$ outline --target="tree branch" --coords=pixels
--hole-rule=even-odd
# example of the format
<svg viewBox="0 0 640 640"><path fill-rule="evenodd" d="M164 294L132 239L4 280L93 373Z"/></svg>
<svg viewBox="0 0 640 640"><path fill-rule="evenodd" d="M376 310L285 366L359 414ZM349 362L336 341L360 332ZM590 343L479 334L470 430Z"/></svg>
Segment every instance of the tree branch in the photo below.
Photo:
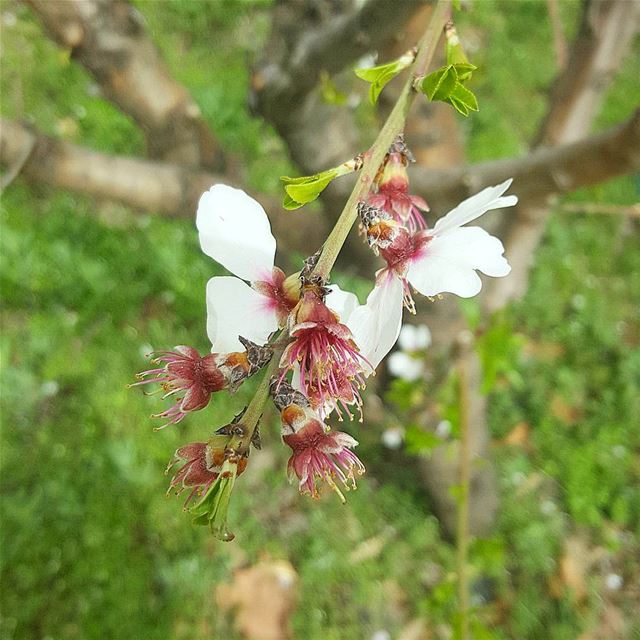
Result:
<svg viewBox="0 0 640 640"><path fill-rule="evenodd" d="M133 119L145 133L151 157L219 171L224 168L223 155L199 108L182 85L173 78L146 31L141 16L124 0L26 0L40 19L49 33L59 45L71 49L71 55L87 68L102 88L104 95Z"/></svg>
<svg viewBox="0 0 640 640"><path fill-rule="evenodd" d="M553 145L575 141L587 135L604 97L605 93L630 46L640 22L640 3L623 0L589 0L585 6L579 31L572 45L567 68L558 77L552 88L548 113L536 141ZM497 279L489 283L482 300L485 310L491 312L520 297L525 293L536 250L544 234L547 219L550 214L548 198L532 193L518 205L515 216L505 219L501 234L513 269L509 278ZM598 172L600 168L589 163L581 165L584 173ZM637 113L636 126L628 133L637 146ZM630 151L624 139L619 139L624 150ZM614 158L616 150L610 149ZM606 156L601 160L607 162Z"/></svg>
<svg viewBox="0 0 640 640"><path fill-rule="evenodd" d="M520 198L520 204L507 215L487 217L485 224L504 241L513 272L506 278L486 279L480 299L485 312L490 313L526 292L529 270L545 227L550 201L556 194L631 171L638 163L638 113L622 126L571 146L537 151L527 158L490 162L457 171L424 176L414 181L436 209L445 210L485 186L515 176L514 191ZM638 12L637 3L619 2L587 2L580 32L572 45L571 59L565 73L556 81L548 116L542 128L541 139L549 132L548 142L572 142L587 134L605 90L629 45L633 31L633 14ZM436 448L431 458L421 461L423 474L434 498L439 516L448 531L452 532L455 504L445 487L455 482L455 466L442 448ZM447 355L456 339L467 326L456 300L446 297L435 305L428 306L423 312L434 336L433 352ZM491 526L497 505L489 465L473 469L472 528L477 532L485 531ZM471 394L471 434L486 442L486 397L479 392L481 376L477 375L469 384L476 392Z"/></svg>
<svg viewBox="0 0 640 640"><path fill-rule="evenodd" d="M253 78L254 96L259 112L280 129L287 126L292 105L299 105L317 84L321 71L336 73L376 47L387 36L401 27L426 0L404 0L400 3L387 0L369 0L356 11L331 16L314 29L301 28L301 21L309 22L308 7L285 3L274 20L274 31L279 46L272 46L273 55L261 63Z"/></svg>
<svg viewBox="0 0 640 640"><path fill-rule="evenodd" d="M566 68L557 77L551 89L549 110L534 144L545 144L550 145L575 141L586 135L601 104L605 92L617 71L634 35L638 29L640 18L640 3L623 0L587 0L578 34L572 46Z"/></svg>
<svg viewBox="0 0 640 640"><path fill-rule="evenodd" d="M229 182L227 177L168 163L101 153L45 135L19 123L2 119L0 129L0 161L4 167L14 167L24 155L25 149L30 148L30 153L22 169L23 175L31 181L68 189L96 197L119 201L133 208L174 217L191 216L199 195L215 182ZM574 144L539 150L524 158L488 162L466 168L434 173L414 181L438 203L458 201L485 185L499 182L510 176L515 176L515 185L522 198L547 199L556 194L597 183L640 169L640 110L623 124ZM258 197L270 212L280 211L280 205L273 198L263 195ZM283 215L290 224L303 218L289 213ZM318 246L323 236L319 229L313 236ZM317 229L320 223L316 220L312 228Z"/></svg>
<svg viewBox="0 0 640 640"><path fill-rule="evenodd" d="M50 137L19 123L0 119L0 164L12 168L24 155L24 150L32 146L21 173L27 180L73 191L101 199L116 201L135 209L171 217L193 218L200 195L214 183L221 182L234 184L227 177L170 163L106 154ZM275 198L262 194L254 194L268 212L275 234L279 237L279 247L314 253L328 233L323 220L317 213L312 225L308 218L282 211L279 202Z"/></svg>
<svg viewBox="0 0 640 640"><path fill-rule="evenodd" d="M514 177L514 191L522 202L547 202L554 196L605 181L631 172L640 168L640 109L626 122L573 144L538 149L524 157L485 162L467 167L438 172L421 173L412 177L412 185L417 192L425 193L438 209L442 209L475 193L486 186L498 183L510 177Z"/></svg>

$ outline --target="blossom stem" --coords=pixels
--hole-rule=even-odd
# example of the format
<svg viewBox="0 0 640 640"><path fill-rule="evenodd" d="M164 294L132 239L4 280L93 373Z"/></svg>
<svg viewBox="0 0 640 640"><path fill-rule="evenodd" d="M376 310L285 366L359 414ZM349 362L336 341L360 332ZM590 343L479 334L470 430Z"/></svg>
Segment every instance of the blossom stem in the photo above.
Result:
<svg viewBox="0 0 640 640"><path fill-rule="evenodd" d="M242 418L242 424L244 428L243 434L234 440L229 444L239 453L244 453L248 450L269 396L270 381L272 376L277 372L282 354L288 341L282 339L283 335L281 333L273 343L273 355L269 364L264 371L263 377L258 386L253 397L248 406Z"/></svg>
<svg viewBox="0 0 640 640"><path fill-rule="evenodd" d="M390 146L398 135L403 131L409 110L415 96L413 86L414 78L424 74L434 55L444 27L449 17L451 0L438 0L435 6L429 23L419 44L415 59L410 69L410 75L394 107L373 144L364 155L364 164L357 182L341 214L324 245L314 273L327 281L332 268L353 224L357 218L357 203L366 199L378 170Z"/></svg>
<svg viewBox="0 0 640 640"><path fill-rule="evenodd" d="M467 568L469 539L469 509L470 463L469 420L469 388L468 371L469 345L462 345L462 353L460 357L458 369L459 397L459 487L456 540L458 601L459 611L459 640L466 640L470 639L469 616L469 589Z"/></svg>

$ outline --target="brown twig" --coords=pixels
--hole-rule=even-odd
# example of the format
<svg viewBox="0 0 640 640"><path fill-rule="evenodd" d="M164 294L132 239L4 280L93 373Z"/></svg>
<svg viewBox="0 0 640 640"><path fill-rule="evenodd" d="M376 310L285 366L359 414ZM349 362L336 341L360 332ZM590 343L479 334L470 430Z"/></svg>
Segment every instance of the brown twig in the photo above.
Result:
<svg viewBox="0 0 640 640"><path fill-rule="evenodd" d="M51 137L14 121L0 119L0 164L9 167L15 165L21 157L31 136L35 136L35 144L21 171L21 176L30 181L70 190L100 199L116 201L138 210L172 217L193 218L201 194L217 182L240 186L226 176L188 168L181 165L103 153ZM309 218L281 211L280 200L265 194L253 194L269 213L269 217L281 249L293 249L313 253L326 236L327 230L324 219L313 213L313 224L309 224Z"/></svg>
<svg viewBox="0 0 640 640"><path fill-rule="evenodd" d="M565 68L567 60L567 44L559 11L558 0L547 0L547 8L552 29L554 49L555 54L556 68L560 71Z"/></svg>
<svg viewBox="0 0 640 640"><path fill-rule="evenodd" d="M640 218L640 203L629 206L604 203L582 202L584 203L564 203L559 206L555 210L561 213L584 214L611 215L635 218Z"/></svg>

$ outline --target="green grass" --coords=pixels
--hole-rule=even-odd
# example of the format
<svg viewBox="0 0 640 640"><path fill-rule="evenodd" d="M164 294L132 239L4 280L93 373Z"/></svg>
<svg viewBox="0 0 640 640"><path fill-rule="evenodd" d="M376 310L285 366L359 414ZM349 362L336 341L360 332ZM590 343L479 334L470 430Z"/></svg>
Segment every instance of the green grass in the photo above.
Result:
<svg viewBox="0 0 640 640"><path fill-rule="evenodd" d="M232 580L232 569L265 555L290 559L300 576L299 606L292 622L296 639L362 640L385 628L395 639L406 621L421 615L433 626L450 625L456 614L453 549L442 537L411 458L382 448L378 433L357 424L347 426L362 442L360 454L370 469L344 508L331 495L317 504L299 496L283 475L286 457L272 413L263 425L264 451L254 456L235 493L230 524L238 538L230 545L217 542L206 531L192 526L178 499L163 496L168 481L161 471L178 445L202 438L229 420L250 396L251 384L235 397L217 397L211 408L157 434L151 431L158 402L126 388L149 350L186 342L206 351L204 285L217 268L200 250L192 223L161 219L18 181L3 195L1 209L2 381L2 562L0 638L239 638L230 620L215 607L215 585ZM556 214L552 219L525 299L493 320L483 347L490 387L490 418L503 501L499 523L492 538L473 543L472 564L478 638L574 640L612 599L603 586L603 573L616 570L629 586L640 575L637 535L640 529L640 405L640 263L637 224L612 217ZM246 57L256 55L268 30L270 2L136 2L174 73L188 86L223 143L246 163L251 187L275 191L279 174L290 172L286 150L271 130L246 112ZM482 111L468 122L471 158L479 160L523 151L544 110L544 91L552 75L550 38L543 2L482 2L462 21L461 32L473 28L479 33L477 89ZM31 118L44 130L108 152L143 154L144 141L132 122L94 93L90 76L47 41L26 6L5 2L3 10L17 16L17 25L3 27L2 115ZM577 603L569 591L551 597L549 587L567 536L578 533L606 557L590 571L588 604ZM634 66L630 60L619 75L597 124L602 127L626 116L633 106ZM627 204L638 197L632 179L622 179L572 196L573 200ZM499 443L522 420L530 425L530 445L524 450ZM352 557L365 541L379 541L379 551L358 562ZM634 596L623 589L615 603L630 616ZM567 26L575 17L577 2L561 3ZM504 52L518 42L507 69ZM522 86L513 91L513 67Z"/></svg>

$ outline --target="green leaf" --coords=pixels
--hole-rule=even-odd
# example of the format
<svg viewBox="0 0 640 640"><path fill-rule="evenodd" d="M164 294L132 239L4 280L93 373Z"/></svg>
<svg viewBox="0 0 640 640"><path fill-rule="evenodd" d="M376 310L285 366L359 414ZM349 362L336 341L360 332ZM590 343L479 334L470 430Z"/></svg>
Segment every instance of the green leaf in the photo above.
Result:
<svg viewBox="0 0 640 640"><path fill-rule="evenodd" d="M290 197L288 193L285 192L283 203L283 208L287 210L295 210L302 207L303 204L297 202Z"/></svg>
<svg viewBox="0 0 640 640"><path fill-rule="evenodd" d="M426 76L421 83L421 91L432 101L446 101L451 94L458 80L456 69L452 65L448 65L437 70Z"/></svg>
<svg viewBox="0 0 640 640"><path fill-rule="evenodd" d="M237 466L226 460L218 477L201 500L190 509L191 514L194 515L193 524L208 525L215 536L222 541L232 541L235 535L227 529L228 508L236 477L237 471Z"/></svg>
<svg viewBox="0 0 640 640"><path fill-rule="evenodd" d="M371 68L363 68L355 69L355 74L361 79L371 83L369 94L372 104L375 104L381 92L386 85L390 81L413 62L414 57L413 53L408 52L399 58L391 62Z"/></svg>
<svg viewBox="0 0 640 640"><path fill-rule="evenodd" d="M446 60L449 65L468 64L468 60L465 54L461 44L456 33L454 38L447 39L445 46Z"/></svg>
<svg viewBox="0 0 640 640"><path fill-rule="evenodd" d="M465 104L454 97L450 97L445 101L450 104L462 115L466 117L469 113L469 109Z"/></svg>
<svg viewBox="0 0 640 640"><path fill-rule="evenodd" d="M457 63L453 65L456 71L460 82L465 82L471 78L472 74L477 68L476 66L470 63L466 62L467 63Z"/></svg>
<svg viewBox="0 0 640 640"><path fill-rule="evenodd" d="M371 68L363 69L356 69L355 72L358 77L366 81L371 83L369 94L370 100L374 105L385 85L394 78L404 67L398 65L397 60L390 63Z"/></svg>
<svg viewBox="0 0 640 640"><path fill-rule="evenodd" d="M420 90L432 101L441 101L448 102L460 113L466 117L470 111L478 111L478 104L476 96L461 83L465 80L470 78L475 66L468 63L460 63L452 65L446 65L425 77L420 84Z"/></svg>
<svg viewBox="0 0 640 640"><path fill-rule="evenodd" d="M479 109L477 99L474 93L458 82L454 88L450 95L450 99L454 100L466 107L467 111L478 111Z"/></svg>
<svg viewBox="0 0 640 640"><path fill-rule="evenodd" d="M281 176L280 180L284 183L285 195L283 202L284 208L288 210L294 210L304 205L317 199L320 194L338 174L335 168L321 173L310 176L296 177Z"/></svg>
<svg viewBox="0 0 640 640"><path fill-rule="evenodd" d="M375 82L383 70L387 67L391 66L392 62L391 64L383 65L378 66L369 68L358 68L354 70L355 75L364 81L371 82Z"/></svg>

